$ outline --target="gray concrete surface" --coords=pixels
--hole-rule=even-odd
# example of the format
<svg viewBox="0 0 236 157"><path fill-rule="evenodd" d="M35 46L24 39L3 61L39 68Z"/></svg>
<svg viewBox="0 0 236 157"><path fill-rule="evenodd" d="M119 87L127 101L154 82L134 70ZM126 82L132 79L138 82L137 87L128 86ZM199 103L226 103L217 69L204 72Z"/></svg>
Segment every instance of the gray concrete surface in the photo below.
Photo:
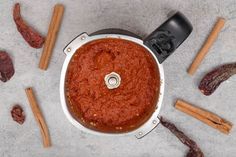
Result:
<svg viewBox="0 0 236 157"><path fill-rule="evenodd" d="M163 106L161 114L173 122L196 141L202 149L206 157L236 157L236 133L235 129L227 136L188 116L176 110L173 105L177 98L181 98L213 112L236 124L236 76L232 77L226 82L210 97L203 96L197 88L197 84L206 72L221 64L236 61L236 46L235 42L236 26L236 0L230 0L173 0L106 0L67 0L63 1L51 0L41 0L37 1L25 0L0 0L0 49L8 51L13 59L16 72L13 78L7 83L0 82L0 157L7 157L83 157L166 157L184 157L188 149L163 127L159 126L143 139L138 140L131 136L119 137L103 137L87 134L77 129L68 122L62 111L59 98L59 80L60 72L65 56L62 52L63 47L73 38L80 33L85 31L90 33L103 28L115 27L129 30L140 35L145 36L161 24L166 18L167 13L173 10L181 10L191 21L195 29L188 39L164 64L166 84ZM45 72L37 68L42 49L37 50L29 47L18 32L12 19L12 8L15 2L20 2L22 6L22 14L25 19L44 35L46 34L52 11L53 4L61 1L66 7L65 14L54 51L49 69ZM215 22L218 16L224 16L227 20L226 24L218 39L195 75L191 77L186 73L187 69ZM53 146L47 150L42 147L40 132L33 116L24 92L24 87L33 86L50 130ZM21 126L13 121L9 112L14 103L21 103L26 113L26 122Z"/></svg>

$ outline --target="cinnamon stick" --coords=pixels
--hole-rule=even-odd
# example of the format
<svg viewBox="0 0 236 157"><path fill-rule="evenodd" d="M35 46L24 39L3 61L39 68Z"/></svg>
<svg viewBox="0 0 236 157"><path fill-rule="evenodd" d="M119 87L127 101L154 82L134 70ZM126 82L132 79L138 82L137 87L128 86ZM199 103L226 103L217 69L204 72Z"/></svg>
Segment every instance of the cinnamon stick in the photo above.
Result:
<svg viewBox="0 0 236 157"><path fill-rule="evenodd" d="M48 128L45 121L43 116L41 112L37 102L32 88L26 88L25 91L30 105L36 121L38 123L42 137L43 141L43 145L46 149L46 147L50 147L51 146L51 142L49 134Z"/></svg>
<svg viewBox="0 0 236 157"><path fill-rule="evenodd" d="M204 58L215 41L217 39L218 35L223 27L225 23L225 19L223 18L219 18L217 22L211 32L201 49L198 53L188 70L188 73L191 75L193 75L196 71L199 66Z"/></svg>
<svg viewBox="0 0 236 157"><path fill-rule="evenodd" d="M54 7L53 15L52 16L48 31L45 43L43 50L42 55L40 59L39 66L39 68L43 70L47 70L51 56L52 56L52 52L55 44L60 25L64 11L64 6L61 4L56 4Z"/></svg>
<svg viewBox="0 0 236 157"><path fill-rule="evenodd" d="M177 100L175 106L175 108L195 118L212 127L222 132L222 133L229 134L230 130L232 129L232 125L231 123L216 115L215 114L205 110L192 105L186 102L181 100Z"/></svg>

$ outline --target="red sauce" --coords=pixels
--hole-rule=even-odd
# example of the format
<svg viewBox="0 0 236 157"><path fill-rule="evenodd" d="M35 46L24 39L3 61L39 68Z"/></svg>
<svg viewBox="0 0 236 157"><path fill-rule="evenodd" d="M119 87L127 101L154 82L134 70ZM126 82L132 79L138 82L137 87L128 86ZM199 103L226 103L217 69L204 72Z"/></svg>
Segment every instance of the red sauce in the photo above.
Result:
<svg viewBox="0 0 236 157"><path fill-rule="evenodd" d="M78 49L72 58L69 64L66 77L66 91L68 106L73 116L81 123L85 126L91 129L106 132L125 132L133 130L137 128L148 120L154 111L156 106L156 102L158 98L160 82L159 77L159 72L155 61L149 52L143 47L133 42L122 39L109 38L107 39L101 39L90 42L84 45ZM121 83L119 87L115 89L108 89L104 80L104 76L112 72L115 72L119 74L121 78Z"/></svg>

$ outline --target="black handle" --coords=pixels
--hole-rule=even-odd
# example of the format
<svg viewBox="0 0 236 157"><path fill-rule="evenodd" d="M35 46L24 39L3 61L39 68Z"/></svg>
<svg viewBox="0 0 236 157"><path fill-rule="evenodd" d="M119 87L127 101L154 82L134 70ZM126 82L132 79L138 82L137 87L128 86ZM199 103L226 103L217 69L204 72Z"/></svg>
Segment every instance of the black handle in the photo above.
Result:
<svg viewBox="0 0 236 157"><path fill-rule="evenodd" d="M188 20L182 13L178 12L177 12L158 28L147 37L144 40L144 44L152 50L156 56L159 62L160 64L179 47L190 34L191 33L193 28L191 24Z"/></svg>

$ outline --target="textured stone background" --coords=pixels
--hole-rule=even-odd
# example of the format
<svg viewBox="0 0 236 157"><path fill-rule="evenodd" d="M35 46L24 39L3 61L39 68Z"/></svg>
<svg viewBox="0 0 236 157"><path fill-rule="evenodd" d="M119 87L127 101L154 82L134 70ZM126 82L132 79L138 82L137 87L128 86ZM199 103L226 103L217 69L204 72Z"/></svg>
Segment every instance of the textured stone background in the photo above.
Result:
<svg viewBox="0 0 236 157"><path fill-rule="evenodd" d="M181 10L192 22L194 30L188 39L164 64L166 83L164 102L160 114L172 121L198 143L207 157L231 157L236 156L236 132L234 128L229 136L225 135L190 117L174 109L173 104L178 97L214 112L235 124L236 124L236 76L232 77L226 82L210 97L203 96L197 89L197 85L204 74L213 68L221 64L236 61L236 45L234 40L236 32L236 0L209 0L205 1L195 0L118 0L69 0L61 1L66 8L62 25L54 51L49 69L45 72L37 68L42 49L37 50L28 46L16 29L12 17L12 7L16 0L0 0L0 48L9 52L13 59L16 72L13 78L7 83L0 83L0 157L48 157L57 156L64 157L91 156L102 157L174 157L184 157L188 149L163 127L159 126L145 138L138 140L131 136L121 137L103 137L87 134L77 129L68 122L62 111L59 98L59 80L60 72L65 56L62 50L67 43L78 34L85 31L90 33L103 28L115 27L129 30L142 36L149 34L165 20L168 13L173 10ZM52 11L53 4L60 1L52 0L40 0L36 1L28 0L19 0L22 5L22 14L25 19L44 35L46 34ZM188 76L186 70L214 24L218 16L224 16L227 20L226 24L219 37L197 72L193 77ZM39 129L35 121L25 95L24 88L32 85L37 93L37 97L44 115L49 126L53 147L46 149L42 147ZM27 118L24 125L20 126L13 121L9 113L11 106L16 103L21 104L25 110Z"/></svg>

